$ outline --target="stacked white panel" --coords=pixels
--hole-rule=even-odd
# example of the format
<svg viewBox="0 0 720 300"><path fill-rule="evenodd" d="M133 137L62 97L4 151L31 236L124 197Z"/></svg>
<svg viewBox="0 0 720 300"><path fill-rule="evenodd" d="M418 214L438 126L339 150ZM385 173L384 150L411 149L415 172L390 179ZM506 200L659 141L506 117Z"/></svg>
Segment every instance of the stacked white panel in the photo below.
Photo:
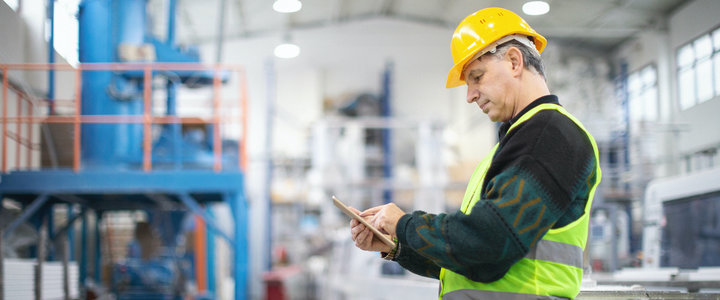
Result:
<svg viewBox="0 0 720 300"><path fill-rule="evenodd" d="M35 299L35 274L36 260L28 259L5 259L3 262L3 277L4 299ZM64 299L63 282L63 270L61 262L46 262L43 264L42 285L42 299L53 300L60 299ZM69 262L68 267L69 289L70 298L79 298L78 286L79 270L76 262Z"/></svg>

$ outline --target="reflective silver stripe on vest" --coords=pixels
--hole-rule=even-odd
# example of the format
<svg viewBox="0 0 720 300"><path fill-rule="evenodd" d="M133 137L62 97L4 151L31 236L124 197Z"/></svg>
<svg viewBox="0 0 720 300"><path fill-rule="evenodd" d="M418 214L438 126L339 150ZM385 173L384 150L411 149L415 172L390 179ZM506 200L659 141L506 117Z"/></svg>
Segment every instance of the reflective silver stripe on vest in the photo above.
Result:
<svg viewBox="0 0 720 300"><path fill-rule="evenodd" d="M564 243L547 240L540 240L533 249L531 249L525 258L534 259L558 263L581 268L583 267L583 251L581 247Z"/></svg>
<svg viewBox="0 0 720 300"><path fill-rule="evenodd" d="M480 299L485 300L569 300L569 298L549 296L543 296L528 294L513 293L509 292L488 291L469 289L461 289L463 290L458 290L448 293L443 296L443 300L476 300Z"/></svg>

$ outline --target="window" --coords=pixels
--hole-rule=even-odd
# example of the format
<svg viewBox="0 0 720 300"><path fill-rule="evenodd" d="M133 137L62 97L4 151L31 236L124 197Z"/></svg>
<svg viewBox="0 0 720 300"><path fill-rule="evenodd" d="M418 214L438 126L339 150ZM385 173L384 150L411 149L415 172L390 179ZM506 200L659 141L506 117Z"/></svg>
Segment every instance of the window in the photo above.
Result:
<svg viewBox="0 0 720 300"><path fill-rule="evenodd" d="M652 121L657 120L658 116L657 72L654 65L650 65L632 73L628 77L628 102L630 121Z"/></svg>
<svg viewBox="0 0 720 300"><path fill-rule="evenodd" d="M677 53L678 95L680 109L684 110L711 99L716 96L720 96L720 27L711 32L703 35L683 46L679 48Z"/></svg>
<svg viewBox="0 0 720 300"><path fill-rule="evenodd" d="M4 1L13 11L17 11L19 7L19 1L21 0L4 0Z"/></svg>
<svg viewBox="0 0 720 300"><path fill-rule="evenodd" d="M719 156L717 155L720 148L716 147L711 147L685 156L685 170L689 173L703 170L712 169L718 164L717 160Z"/></svg>
<svg viewBox="0 0 720 300"><path fill-rule="evenodd" d="M75 66L79 63L78 48L78 26L79 26L77 17L79 4L80 0L50 0L55 1L54 10L54 19L55 23L54 32L54 45L55 51L64 58L71 65ZM46 22L46 41L49 41L49 18Z"/></svg>

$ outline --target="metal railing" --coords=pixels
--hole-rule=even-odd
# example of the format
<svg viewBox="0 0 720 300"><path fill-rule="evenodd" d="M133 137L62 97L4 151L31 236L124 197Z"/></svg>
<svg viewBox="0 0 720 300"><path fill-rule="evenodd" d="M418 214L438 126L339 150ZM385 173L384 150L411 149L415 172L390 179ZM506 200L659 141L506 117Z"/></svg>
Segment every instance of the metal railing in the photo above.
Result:
<svg viewBox="0 0 720 300"><path fill-rule="evenodd" d="M0 64L0 74L2 78L2 99L0 116L2 123L2 145L0 163L0 172L5 173L9 172L8 151L8 141L13 140L16 144L16 153L15 169L22 169L22 148L25 149L26 169L32 168L32 151L40 151L39 145L33 143L33 125L54 124L73 124L73 170L77 172L81 170L81 124L143 124L142 159L142 169L146 172L152 171L152 126L156 124L212 124L212 138L213 170L217 172L222 170L222 160L221 126L225 124L236 124L241 133L238 139L238 170L244 170L247 165L246 142L247 138L247 91L245 71L239 66L218 65L208 66L200 64L184 63L85 63L75 67L64 64ZM152 112L152 80L154 71L197 71L212 72L212 115L209 120L195 117L163 116L155 116ZM82 115L82 71L142 71L144 108L142 115ZM15 84L10 83L9 77L10 72L27 71L47 71L50 70L70 72L74 73L74 98L69 100L44 98L36 96ZM221 114L221 92L223 71L237 75L238 84L237 101L238 116L234 117ZM37 114L42 106L51 107L55 102L69 104L74 108L74 113L67 115L53 115L48 112ZM17 108L14 116L10 116L8 109L9 95L11 91L15 94ZM9 124L15 124L15 131L9 130ZM22 103L26 103L24 113Z"/></svg>

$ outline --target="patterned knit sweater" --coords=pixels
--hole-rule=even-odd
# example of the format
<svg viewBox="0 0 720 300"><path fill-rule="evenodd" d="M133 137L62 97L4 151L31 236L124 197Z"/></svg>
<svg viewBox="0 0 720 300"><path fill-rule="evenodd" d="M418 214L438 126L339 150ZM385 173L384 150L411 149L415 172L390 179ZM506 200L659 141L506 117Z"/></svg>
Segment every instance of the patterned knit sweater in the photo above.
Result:
<svg viewBox="0 0 720 300"><path fill-rule="evenodd" d="M434 215L419 210L401 217L396 228L400 249L395 260L407 270L423 276L438 278L441 266L475 281L491 282L502 278L512 265L524 257L535 244L551 228L558 228L570 223L582 215L589 196L590 183L594 182L596 162L591 144L586 135L573 121L555 110L542 110L509 132L508 128L530 109L542 103L559 103L555 95L538 98L515 117L501 126L499 130L499 144L483 184L481 198L473 207L470 215L459 211Z"/></svg>

